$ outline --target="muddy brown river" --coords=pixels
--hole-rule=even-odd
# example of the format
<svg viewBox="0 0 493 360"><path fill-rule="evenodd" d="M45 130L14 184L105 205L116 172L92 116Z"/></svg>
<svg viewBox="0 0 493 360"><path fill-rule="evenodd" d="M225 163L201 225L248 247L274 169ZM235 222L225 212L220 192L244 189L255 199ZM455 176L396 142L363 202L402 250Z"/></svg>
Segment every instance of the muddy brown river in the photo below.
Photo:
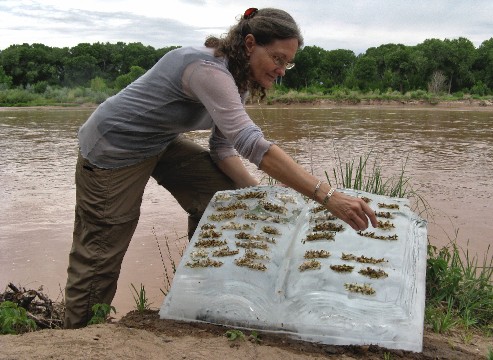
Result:
<svg viewBox="0 0 493 360"><path fill-rule="evenodd" d="M333 169L368 156L368 173L374 165L381 169L383 179L390 179L400 174L402 169L409 180L408 192L417 194L412 200L415 210L428 220L428 235L431 244L441 247L456 239L459 245L482 260L487 251L491 258L493 225L493 110L485 111L450 109L354 108L341 107L326 108L266 107L250 107L249 112L268 138L273 140L308 170L325 179L326 172L334 182ZM77 151L76 131L93 109L32 109L16 110L0 109L0 285L2 289L10 282L29 288L43 287L43 291L53 299L62 299L71 240L75 193L73 175ZM186 245L186 216L171 195L150 180L144 196L141 219L124 261L115 303L118 318L134 308L131 283L138 289L143 283L153 308L159 308L162 302L166 276L172 277L172 262L178 263L181 252ZM188 135L205 146L209 132L196 132ZM248 163L248 168L267 184L268 179Z"/></svg>

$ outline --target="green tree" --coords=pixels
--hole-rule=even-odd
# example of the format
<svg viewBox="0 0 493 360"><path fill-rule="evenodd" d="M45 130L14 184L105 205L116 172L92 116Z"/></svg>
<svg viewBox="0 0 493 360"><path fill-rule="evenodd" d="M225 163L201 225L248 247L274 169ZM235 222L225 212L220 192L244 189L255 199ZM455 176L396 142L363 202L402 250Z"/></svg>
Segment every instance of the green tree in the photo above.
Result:
<svg viewBox="0 0 493 360"><path fill-rule="evenodd" d="M325 55L326 50L316 46L307 46L297 52L294 61L296 65L292 70L287 71L283 81L283 85L293 88L299 89L304 87L306 88L313 85L319 85L323 80L321 73L321 64Z"/></svg>
<svg viewBox="0 0 493 360"><path fill-rule="evenodd" d="M471 87L474 83L474 78L472 68L477 56L476 50L472 42L466 38L460 37L461 38L450 40L445 40L449 47L449 55L447 63L447 67L449 70L449 93L454 92Z"/></svg>
<svg viewBox="0 0 493 360"><path fill-rule="evenodd" d="M437 71L441 72L448 78L448 92L454 92L472 85L474 81L472 70L476 55L474 45L468 40L464 38L460 38L451 40L428 39L416 47L423 52L428 64L424 74L428 80Z"/></svg>
<svg viewBox="0 0 493 360"><path fill-rule="evenodd" d="M98 42L91 45L91 54L96 60L97 72L97 76L102 78L112 83L119 74L118 69L119 64L114 61L115 59L114 52L116 48L113 44L107 43L103 44Z"/></svg>
<svg viewBox="0 0 493 360"><path fill-rule="evenodd" d="M0 66L0 90L4 90L9 89L12 85L12 77L7 75L4 70L2 66Z"/></svg>
<svg viewBox="0 0 493 360"><path fill-rule="evenodd" d="M163 56L170 51L180 48L180 46L169 46L171 47L166 47L158 49L155 52L155 60L156 62Z"/></svg>
<svg viewBox="0 0 493 360"><path fill-rule="evenodd" d="M365 91L379 88L379 82L377 68L377 62L372 56L362 55L357 58L353 70L348 76L347 81L347 87L352 88L356 87L363 91Z"/></svg>
<svg viewBox="0 0 493 360"><path fill-rule="evenodd" d="M307 46L298 51L295 58L296 67L286 73L281 83L284 88L307 89L317 91L335 87L345 87L350 89L387 91L389 89L398 90L403 93L413 90L426 90L432 79L433 74L442 73L446 78L446 92L471 91L478 95L491 93L493 89L493 38L484 41L477 50L469 39L461 37L453 40L428 39L415 46L407 46L400 44L387 44L370 48L363 54L357 56L350 50L339 49L328 51L317 46ZM81 43L71 48L53 48L40 44L31 44L13 45L0 52L0 87L4 89L19 87L34 89L37 93L57 86L103 88L112 89L125 87L155 64L166 53L179 47L174 46L155 49L139 42L127 44L119 41L115 44L98 42L93 44Z"/></svg>
<svg viewBox="0 0 493 360"><path fill-rule="evenodd" d="M115 83L116 89L120 90L124 88L141 76L146 72L146 70L138 66L132 66L129 73L122 75L121 75L116 79Z"/></svg>
<svg viewBox="0 0 493 360"><path fill-rule="evenodd" d="M321 65L321 72L323 81L327 87L331 87L337 85L342 85L349 72L352 68L356 60L356 56L353 51L341 49L336 49L338 50L327 51L324 55Z"/></svg>
<svg viewBox="0 0 493 360"><path fill-rule="evenodd" d="M377 60L378 72L381 79L381 85L380 89L384 91L389 88L396 90L398 90L403 93L410 89L408 74L412 68L410 56L412 52L412 48L409 47L402 44L387 44L380 47L382 51L380 60Z"/></svg>
<svg viewBox="0 0 493 360"><path fill-rule="evenodd" d="M84 86L88 86L91 79L97 76L99 72L98 70L96 57L95 58L89 54L81 54L66 59L65 66L65 77L64 84L69 87Z"/></svg>
<svg viewBox="0 0 493 360"><path fill-rule="evenodd" d="M427 39L422 43L417 45L416 49L421 52L426 60L426 66L420 69L420 76L424 79L425 84L430 80L433 74L437 71L442 72L449 80L450 76L450 72L447 68L447 60L450 54L449 48L445 42L439 39ZM423 84L422 83L423 89L426 89L426 85Z"/></svg>
<svg viewBox="0 0 493 360"><path fill-rule="evenodd" d="M132 66L138 66L146 70L153 66L159 58L158 54L154 48L150 46L145 46L140 43L132 43L128 44L121 42L117 42L116 44L110 45L110 53L108 63L110 67L106 70L111 72L113 79L121 75L129 73Z"/></svg>
<svg viewBox="0 0 493 360"><path fill-rule="evenodd" d="M29 84L34 84L38 82L45 81L50 84L58 84L60 79L60 71L62 68L63 56L59 56L65 51L55 51L51 48L42 44L23 44L21 45L13 45L1 52L0 60L0 64L4 69L5 73L12 78L12 85L25 87Z"/></svg>
<svg viewBox="0 0 493 360"><path fill-rule="evenodd" d="M409 61L405 77L410 90L426 89L428 80L430 75L428 69L428 60L425 55L423 51L417 47L412 47L410 51L409 57Z"/></svg>
<svg viewBox="0 0 493 360"><path fill-rule="evenodd" d="M493 37L488 40L484 41L477 50L477 56L474 63L472 67L474 75L476 81L481 81L482 85L487 87L490 91L493 90Z"/></svg>
<svg viewBox="0 0 493 360"><path fill-rule="evenodd" d="M154 65L158 59L155 58L155 51L153 47L149 46L145 46L139 42L137 43L130 43L123 48L123 62L121 70L123 72L129 72L133 66L137 66L146 70Z"/></svg>

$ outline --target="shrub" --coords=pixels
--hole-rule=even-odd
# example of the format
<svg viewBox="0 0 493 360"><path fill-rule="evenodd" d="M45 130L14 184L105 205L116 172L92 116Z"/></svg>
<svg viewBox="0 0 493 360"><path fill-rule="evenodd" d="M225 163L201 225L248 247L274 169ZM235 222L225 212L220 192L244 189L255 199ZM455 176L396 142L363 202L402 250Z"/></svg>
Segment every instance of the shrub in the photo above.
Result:
<svg viewBox="0 0 493 360"><path fill-rule="evenodd" d="M88 325L95 324L102 324L108 321L112 310L115 314L116 312L116 308L108 304L95 304L92 308L93 316L88 323Z"/></svg>
<svg viewBox="0 0 493 360"><path fill-rule="evenodd" d="M17 334L35 330L36 328L36 324L32 319L28 318L27 313L25 309L10 301L5 301L0 304L0 334Z"/></svg>
<svg viewBox="0 0 493 360"><path fill-rule="evenodd" d="M91 80L90 85L91 90L98 92L103 91L107 89L107 86L105 80L100 77L95 77L95 78Z"/></svg>
<svg viewBox="0 0 493 360"><path fill-rule="evenodd" d="M33 93L22 89L9 89L11 90L0 91L0 106L11 106L28 105L40 98L39 95Z"/></svg>
<svg viewBox="0 0 493 360"><path fill-rule="evenodd" d="M470 257L467 251L460 254L459 248L455 242L448 247L444 247L439 250L433 246L429 246L426 277L426 290L427 306L434 309L434 313L441 312L446 315L452 313L462 320L465 327L474 326L481 328L489 326L493 323L493 286L491 282L493 274L493 257L488 258L488 252L484 255L483 264L478 264L478 257Z"/></svg>
<svg viewBox="0 0 493 360"><path fill-rule="evenodd" d="M471 89L471 94L475 95L484 96L488 95L490 92L488 86L481 81L478 81Z"/></svg>
<svg viewBox="0 0 493 360"><path fill-rule="evenodd" d="M33 88L35 93L38 94L44 94L48 87L48 83L45 81L41 81L34 84Z"/></svg>

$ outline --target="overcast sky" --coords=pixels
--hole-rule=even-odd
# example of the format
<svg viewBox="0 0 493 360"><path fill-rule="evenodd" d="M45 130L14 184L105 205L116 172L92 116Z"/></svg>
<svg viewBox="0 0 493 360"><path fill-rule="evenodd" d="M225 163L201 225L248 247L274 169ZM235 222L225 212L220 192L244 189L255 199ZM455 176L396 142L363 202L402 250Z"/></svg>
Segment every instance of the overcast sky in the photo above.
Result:
<svg viewBox="0 0 493 360"><path fill-rule="evenodd" d="M72 47L80 43L111 42L137 42L157 48L175 45L200 45L208 34L220 35L226 32L247 7L278 7L289 12L299 24L305 39L305 45L317 45L327 50L348 49L358 54L364 52L369 48L389 43L415 45L431 38L448 39L464 37L472 41L476 47L493 36L493 0L296 0L248 2L236 0L98 0L39 0L35 1L19 0L0 0L0 51L14 44L39 43L54 47Z"/></svg>

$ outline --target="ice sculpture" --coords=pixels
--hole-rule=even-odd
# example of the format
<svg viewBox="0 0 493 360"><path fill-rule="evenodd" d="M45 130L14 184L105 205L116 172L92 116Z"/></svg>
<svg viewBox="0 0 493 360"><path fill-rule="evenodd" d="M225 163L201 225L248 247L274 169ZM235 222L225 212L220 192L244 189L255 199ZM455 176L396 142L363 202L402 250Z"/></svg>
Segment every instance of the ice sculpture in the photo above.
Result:
<svg viewBox="0 0 493 360"><path fill-rule="evenodd" d="M170 290L160 310L160 318L206 322L239 328L278 332L301 340L338 345L358 345L373 344L392 349L422 351L427 236L426 222L410 211L408 199L393 198L352 190L338 190L350 195L363 198L377 214L380 224L378 228L357 232L341 221L334 218L316 203L288 188L276 186L261 186L234 191L218 192L211 201L178 267Z"/></svg>

